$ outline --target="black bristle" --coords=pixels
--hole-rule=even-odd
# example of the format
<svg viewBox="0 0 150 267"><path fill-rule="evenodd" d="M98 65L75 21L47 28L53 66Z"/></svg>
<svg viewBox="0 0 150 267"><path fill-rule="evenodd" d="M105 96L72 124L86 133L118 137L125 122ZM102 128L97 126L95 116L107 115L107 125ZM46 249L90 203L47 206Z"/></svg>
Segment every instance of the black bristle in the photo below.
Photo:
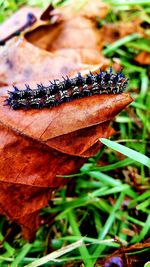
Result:
<svg viewBox="0 0 150 267"><path fill-rule="evenodd" d="M31 89L29 85L25 84L25 90L20 90L13 84L14 91L8 91L9 97L5 101L5 105L8 105L15 110L20 109L27 109L36 108L41 109L45 107L53 107L65 102L72 101L70 100L81 98L85 96L89 96L97 94L117 94L122 93L125 89L128 83L128 79L124 77L123 72L113 73L111 66L109 71L101 71L95 75L90 72L86 77L82 77L80 73L74 78L69 78L67 75L66 78L62 77L63 81L56 80L50 81L50 85L46 87L42 83L38 84L36 89Z"/></svg>
<svg viewBox="0 0 150 267"><path fill-rule="evenodd" d="M45 89L44 88L44 86L41 82L41 84L37 84L37 88L41 90Z"/></svg>
<svg viewBox="0 0 150 267"><path fill-rule="evenodd" d="M20 91L14 84L13 87L14 91L8 91L8 93L10 96L10 98L15 99L19 99L20 95Z"/></svg>
<svg viewBox="0 0 150 267"><path fill-rule="evenodd" d="M92 85L96 80L96 78L97 74L96 76L94 75L90 72L87 76L86 78L86 82L88 85Z"/></svg>
<svg viewBox="0 0 150 267"><path fill-rule="evenodd" d="M100 69L100 73L96 74L96 81L99 83L101 81L102 77L102 71Z"/></svg>
<svg viewBox="0 0 150 267"><path fill-rule="evenodd" d="M76 82L76 86L83 86L84 84L84 80L80 73L79 72L77 78Z"/></svg>
<svg viewBox="0 0 150 267"><path fill-rule="evenodd" d="M27 84L25 84L26 89L24 90L29 90L30 92L31 89L29 85Z"/></svg>
<svg viewBox="0 0 150 267"><path fill-rule="evenodd" d="M13 86L14 92L19 92L19 90L14 84Z"/></svg>
<svg viewBox="0 0 150 267"><path fill-rule="evenodd" d="M63 76L64 82L64 86L67 90L68 89L72 86L71 81L71 80L67 75L65 79Z"/></svg>
<svg viewBox="0 0 150 267"><path fill-rule="evenodd" d="M107 82L110 78L110 73L106 72L104 77L106 81Z"/></svg>

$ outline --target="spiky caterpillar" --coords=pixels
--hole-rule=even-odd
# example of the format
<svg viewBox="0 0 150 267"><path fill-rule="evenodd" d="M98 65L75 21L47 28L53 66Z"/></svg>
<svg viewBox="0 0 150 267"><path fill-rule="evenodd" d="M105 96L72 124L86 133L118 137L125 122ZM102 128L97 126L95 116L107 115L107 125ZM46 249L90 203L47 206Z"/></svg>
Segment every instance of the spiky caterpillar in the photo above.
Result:
<svg viewBox="0 0 150 267"><path fill-rule="evenodd" d="M55 80L48 85L47 87L42 84L38 84L36 89L31 89L27 84L25 90L20 90L14 85L14 91L8 91L9 97L5 101L6 105L8 105L15 110L20 109L42 108L47 107L49 108L71 100L81 98L85 96L89 96L97 94L116 94L121 93L124 91L128 81L121 72L119 73L113 73L111 67L109 72L105 71L101 71L95 75L89 73L86 77L82 77L80 73L74 78L65 77L63 81Z"/></svg>

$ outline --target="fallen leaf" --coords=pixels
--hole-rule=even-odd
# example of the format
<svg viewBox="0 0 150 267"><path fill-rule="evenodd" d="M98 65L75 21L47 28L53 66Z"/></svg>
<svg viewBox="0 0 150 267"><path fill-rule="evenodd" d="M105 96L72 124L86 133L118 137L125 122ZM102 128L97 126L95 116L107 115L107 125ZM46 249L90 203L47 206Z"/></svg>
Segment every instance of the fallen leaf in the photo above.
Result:
<svg viewBox="0 0 150 267"><path fill-rule="evenodd" d="M128 104L133 100L129 95L124 93L116 95L97 95L75 100L71 102L65 103L51 109L35 110L21 110L15 111L4 105L5 96L0 96L0 152L1 156L0 161L0 212L20 224L23 230L24 237L28 239L32 239L40 223L40 219L38 214L40 209L47 205L53 191L57 189L69 181L62 176L77 172L84 162L86 157L92 156L100 149L101 143L97 140L101 137L109 137L113 130L109 126L109 121ZM56 177L60 175L63 177Z"/></svg>
<svg viewBox="0 0 150 267"><path fill-rule="evenodd" d="M48 142L48 140L52 138L70 133L81 129L107 121L111 120L127 105L132 101L130 95L126 93L120 94L110 94L94 95L90 97L86 97L72 101L67 103L63 103L49 110L49 109L38 110L34 109L28 110L21 110L17 111L13 110L3 105L5 97L1 97L0 102L1 109L0 112L0 121L7 124L10 127L30 137L42 142Z"/></svg>
<svg viewBox="0 0 150 267"><path fill-rule="evenodd" d="M38 19L40 16L42 11L41 10L41 9L34 7L22 7L5 21L4 23L0 25L0 40L2 40L6 38L10 35L15 32L25 24L27 20L27 16L30 12L31 13Z"/></svg>
<svg viewBox="0 0 150 267"><path fill-rule="evenodd" d="M108 6L104 3L100 1L96 0L93 1L89 0L84 3L84 4L79 1L74 2L71 4L63 7L59 7L59 9L52 9L51 4L44 12L41 17L44 21L51 21L52 25L40 25L29 31L25 34L25 38L34 45L51 52L61 51L67 55L70 49L77 53L80 57L82 62L88 64L97 64L105 59L100 52L103 46L103 42L104 36L101 35L99 30L97 27L97 18L103 18L107 15L108 11ZM108 59L107 62L108 65Z"/></svg>
<svg viewBox="0 0 150 267"><path fill-rule="evenodd" d="M34 234L39 224L37 226L37 219L33 221L32 225L30 220L24 223L23 217L33 218L38 217L37 211L46 205L51 196L52 191L66 183L66 179L57 178L56 175L59 174L63 175L78 171L77 170L84 162L82 158L68 156L68 155L60 153L52 149L46 147L31 139L24 137L1 125L0 128L0 152L1 156L0 161L0 185L0 213L7 215L10 218L18 222L23 227L25 223L29 230ZM29 233L26 231L25 237L30 237Z"/></svg>
<svg viewBox="0 0 150 267"><path fill-rule="evenodd" d="M109 11L109 7L107 4L100 0L89 0L83 1L77 0L74 2L73 0L70 4L62 6L54 10L53 11L50 7L47 9L50 9L49 15L49 17L47 13L47 20L56 14L58 14L63 17L63 19L69 20L76 16L81 16L90 19L102 18L101 19L105 18ZM40 17L43 18L43 15ZM45 18L46 20L46 17Z"/></svg>
<svg viewBox="0 0 150 267"><path fill-rule="evenodd" d="M73 72L77 71L81 69L82 65L78 59L74 58L67 58L63 56L56 55L40 49L27 42L22 38L15 37L11 40L1 49L0 56L0 82L8 85L14 83L24 83L32 81L37 81L42 82L45 78L48 82L49 79L59 78L63 76L66 76L69 72Z"/></svg>
<svg viewBox="0 0 150 267"><path fill-rule="evenodd" d="M58 10L56 10L50 5L45 11L35 25L28 31L23 32L20 37L15 37L11 40L7 42L5 46L0 48L0 60L1 64L0 73L0 82L1 86L24 82L37 81L39 82L50 78L59 78L70 73L74 73L85 68L85 64L89 64L86 67L90 69L96 64L105 68L109 65L109 60L104 57L100 52L103 46L103 35L102 37L96 23L97 16L104 17L107 13L108 9L107 5L100 2L101 1L94 0L94 2L88 1L82 10L79 8L74 16L70 11L69 19L66 14L68 9L72 9L72 4L66 7ZM54 22L53 21L57 13L59 14Z"/></svg>
<svg viewBox="0 0 150 267"><path fill-rule="evenodd" d="M107 44L112 43L122 38L127 35L134 34L132 33L137 33L141 34L141 36L145 34L143 29L140 24L141 24L141 20L137 19L130 22L124 21L120 21L113 23L107 23L102 26L100 30L100 33L103 37L104 35L104 43Z"/></svg>
<svg viewBox="0 0 150 267"><path fill-rule="evenodd" d="M53 53L63 49L66 55L69 51L73 49L79 56L82 63L89 64L97 64L104 58L100 52L102 49L104 42L103 38L100 33L93 21L83 17L78 16L70 20L65 20L53 25L42 25L33 29L25 34L25 39L29 42L38 47ZM91 58L92 51L94 53Z"/></svg>

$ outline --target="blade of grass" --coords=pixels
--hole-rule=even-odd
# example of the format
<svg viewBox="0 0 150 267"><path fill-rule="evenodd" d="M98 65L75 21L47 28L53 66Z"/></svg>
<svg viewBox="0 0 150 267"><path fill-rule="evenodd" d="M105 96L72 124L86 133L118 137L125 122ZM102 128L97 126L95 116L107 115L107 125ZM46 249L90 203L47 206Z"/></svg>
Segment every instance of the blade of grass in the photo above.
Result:
<svg viewBox="0 0 150 267"><path fill-rule="evenodd" d="M128 35L118 40L112 44L107 46L103 51L103 55L105 55L105 56L109 54L111 52L115 52L113 51L117 50L117 48L123 45L128 42L135 40L142 37L140 36L142 35L140 35L136 33L133 34L129 35Z"/></svg>
<svg viewBox="0 0 150 267"><path fill-rule="evenodd" d="M106 191L102 193L98 191L100 190L96 190L90 194L89 195L93 197L97 197L104 196L112 194L116 194L116 193L124 191L128 191L130 189L129 185L125 184L124 185L120 185L119 187L119 185L113 188L106 190L108 191Z"/></svg>
<svg viewBox="0 0 150 267"><path fill-rule="evenodd" d="M113 178L108 175L98 171L91 171L87 173L89 174L87 175L91 175L90 176L97 179L101 181L104 185L112 187L116 186L120 186L121 184L121 182L120 181Z"/></svg>
<svg viewBox="0 0 150 267"><path fill-rule="evenodd" d="M147 76L146 72L142 72L141 75L141 86L140 97L144 99L147 93L148 89L148 80L149 82L148 75Z"/></svg>
<svg viewBox="0 0 150 267"><path fill-rule="evenodd" d="M94 165L90 163L84 164L82 168L81 167L81 172L83 172L83 173L91 170L91 171L95 170L104 171L108 171L113 170L119 168L121 168L125 166L129 166L128 165L133 163L134 161L134 160L127 158L125 159L120 161L112 164L100 167L96 166L94 166Z"/></svg>
<svg viewBox="0 0 150 267"><path fill-rule="evenodd" d="M138 225L142 227L144 226L144 222L141 222L141 221L134 218L130 216L127 216L127 220L133 222L133 223Z"/></svg>
<svg viewBox="0 0 150 267"><path fill-rule="evenodd" d="M6 248L6 252L7 251L9 256L13 256L15 252L15 249L6 241L5 241L3 242L4 239L4 237L0 231L0 241L2 241L3 243L2 245L5 250Z"/></svg>
<svg viewBox="0 0 150 267"><path fill-rule="evenodd" d="M99 239L87 237L83 237L83 241L86 242L93 244L106 245L106 246L115 247L119 247L119 244L114 241L116 240L112 239L100 240ZM74 235L70 236L62 237L61 240L73 241L77 241L81 239L81 235L79 236L72 236Z"/></svg>
<svg viewBox="0 0 150 267"><path fill-rule="evenodd" d="M86 267L94 267L93 263L92 265L92 260L90 259L90 255L85 245L81 246L83 247L79 247L79 250L82 258L84 262ZM79 229L78 224L76 221L76 218L74 213L72 212L74 211L70 211L68 214L68 218L69 222L74 234L80 236L81 238L81 234Z"/></svg>
<svg viewBox="0 0 150 267"><path fill-rule="evenodd" d="M131 1L125 0L118 0L112 1L113 0L109 1L107 1L113 4L111 5L118 6L123 6L123 5L127 6L142 5L149 4L149 0L129 0Z"/></svg>
<svg viewBox="0 0 150 267"><path fill-rule="evenodd" d="M147 207L150 206L150 198L148 199L136 206L136 209L139 210L143 210Z"/></svg>
<svg viewBox="0 0 150 267"><path fill-rule="evenodd" d="M119 152L128 157L148 167L149 169L150 167L150 158L149 158L141 153L126 147L113 141L107 140L109 139L101 138L100 141L107 146L113 149L118 152Z"/></svg>
<svg viewBox="0 0 150 267"><path fill-rule="evenodd" d="M112 210L111 211L110 215L108 217L104 226L101 230L98 237L101 240L103 240L107 234L108 232L115 220L116 212L120 207L124 198L125 194L124 192L121 192ZM94 257L97 258L98 258L105 248L105 246L98 246L95 250L93 254ZM92 262L95 263L95 260Z"/></svg>
<svg viewBox="0 0 150 267"><path fill-rule="evenodd" d="M146 198L150 198L150 190L147 191L143 193L143 194L139 196L134 199L129 203L128 208L130 208L134 207L137 203L146 199Z"/></svg>
<svg viewBox="0 0 150 267"><path fill-rule="evenodd" d="M61 256L73 250L82 246L83 244L83 239L80 239L80 240L72 244L62 248L47 255L29 264L24 266L25 267L37 267L42 265L51 261L54 261Z"/></svg>
<svg viewBox="0 0 150 267"><path fill-rule="evenodd" d="M15 267L19 265L19 264L25 256L30 250L32 246L33 245L28 243L26 244L22 247L22 248L20 252L14 260L12 264L11 263L10 267Z"/></svg>
<svg viewBox="0 0 150 267"><path fill-rule="evenodd" d="M150 214L148 215L143 228L142 229L139 235L138 236L134 236L131 241L131 243L137 243L141 241L146 235L150 230Z"/></svg>

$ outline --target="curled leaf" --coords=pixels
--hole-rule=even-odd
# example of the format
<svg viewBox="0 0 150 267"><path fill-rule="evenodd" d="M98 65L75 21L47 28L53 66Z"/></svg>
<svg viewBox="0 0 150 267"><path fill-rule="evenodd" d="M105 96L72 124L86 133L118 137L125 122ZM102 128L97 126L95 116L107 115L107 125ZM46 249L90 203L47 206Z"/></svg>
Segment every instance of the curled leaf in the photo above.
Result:
<svg viewBox="0 0 150 267"><path fill-rule="evenodd" d="M72 101L50 109L36 110L23 110L15 111L3 105L5 97L1 97L1 101L0 118L1 122L5 122L8 126L26 135L42 142L46 142L50 139L59 136L73 132L87 127L111 120L117 114L127 105L132 101L130 95L125 93L120 94L100 95L95 95L90 97L86 97Z"/></svg>

